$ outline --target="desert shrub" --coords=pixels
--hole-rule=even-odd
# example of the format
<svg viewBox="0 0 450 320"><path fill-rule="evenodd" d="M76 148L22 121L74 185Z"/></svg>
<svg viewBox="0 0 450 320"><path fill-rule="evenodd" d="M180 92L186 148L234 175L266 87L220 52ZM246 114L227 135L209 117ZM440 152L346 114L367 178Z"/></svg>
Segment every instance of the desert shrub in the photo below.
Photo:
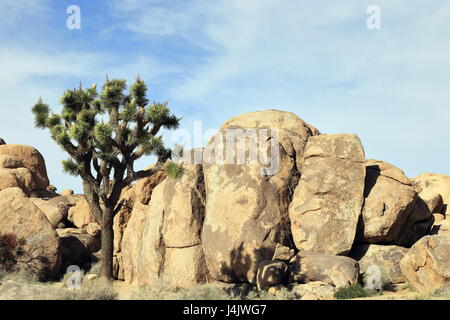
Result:
<svg viewBox="0 0 450 320"><path fill-rule="evenodd" d="M159 278L150 285L141 287L131 295L133 300L287 300L296 299L295 295L289 292L288 288L283 288L277 296L271 294L264 290L259 292L254 286L246 284L227 285L215 283L198 284L187 288L183 288L172 285L170 281Z"/></svg>
<svg viewBox="0 0 450 320"><path fill-rule="evenodd" d="M15 282L24 283L35 283L40 282L40 276L36 273L31 272L23 270L18 270L20 271L15 271L5 272L3 278L4 281L8 281L10 280Z"/></svg>
<svg viewBox="0 0 450 320"><path fill-rule="evenodd" d="M431 296L437 298L450 298L450 286L446 286L441 288L440 288L435 291Z"/></svg>
<svg viewBox="0 0 450 320"><path fill-rule="evenodd" d="M165 167L165 169L167 173L167 175L176 179L180 178L182 176L183 172L183 168L180 166L172 162L168 162Z"/></svg>
<svg viewBox="0 0 450 320"><path fill-rule="evenodd" d="M16 259L15 255L18 244L16 235L12 234L5 234L0 236L0 270L7 272L11 272L13 270L16 263Z"/></svg>
<svg viewBox="0 0 450 320"><path fill-rule="evenodd" d="M83 281L80 289L59 288L55 288L49 291L48 295L39 299L46 300L116 300L118 295L113 286L112 282L104 279L97 279L95 280L85 280Z"/></svg>
<svg viewBox="0 0 450 320"><path fill-rule="evenodd" d="M349 285L345 287L341 287L337 289L334 295L335 299L349 299L362 298L375 296L380 294L375 290L364 288L358 284L352 284L354 285Z"/></svg>

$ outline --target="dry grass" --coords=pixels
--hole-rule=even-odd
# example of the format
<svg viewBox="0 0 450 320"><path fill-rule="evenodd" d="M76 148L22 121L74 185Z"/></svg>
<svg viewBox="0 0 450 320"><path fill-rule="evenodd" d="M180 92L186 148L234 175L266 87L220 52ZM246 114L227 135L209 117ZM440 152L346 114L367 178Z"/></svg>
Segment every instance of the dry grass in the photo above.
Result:
<svg viewBox="0 0 450 320"><path fill-rule="evenodd" d="M103 279L97 279L95 280L84 280L81 285L81 289L70 289L66 287L59 288L55 288L49 291L48 295L47 295L39 299L46 300L116 300L118 295L116 291L115 291L111 282Z"/></svg>
<svg viewBox="0 0 450 320"><path fill-rule="evenodd" d="M19 271L17 272L1 272L0 275L0 281L13 281L19 283L25 283L30 284L35 283L39 283L39 276L33 273L23 271Z"/></svg>
<svg viewBox="0 0 450 320"><path fill-rule="evenodd" d="M182 288L174 286L163 280L159 280L152 283L152 285L140 287L137 291L132 294L131 299L134 300L229 300L233 298L226 290L223 286L212 284L197 285L190 288Z"/></svg>
<svg viewBox="0 0 450 320"><path fill-rule="evenodd" d="M257 291L255 287L247 284L230 284L214 283L200 284L187 288L178 287L170 284L172 282L161 279L153 282L151 285L139 287L131 296L131 300L287 300L296 299L295 295L289 292L287 288L283 288L277 296L272 295L266 291Z"/></svg>
<svg viewBox="0 0 450 320"><path fill-rule="evenodd" d="M86 280L86 273L80 272L81 287L78 289L73 289L69 288L69 278L74 274L67 274L58 282L39 282L39 278L31 273L23 272L14 272L12 273L0 272L0 284L3 283L14 289L16 295L11 297L11 299L41 300L113 300L117 299L118 295L113 286L112 282L100 278L93 280ZM100 275L101 266L95 264L87 274L92 274Z"/></svg>

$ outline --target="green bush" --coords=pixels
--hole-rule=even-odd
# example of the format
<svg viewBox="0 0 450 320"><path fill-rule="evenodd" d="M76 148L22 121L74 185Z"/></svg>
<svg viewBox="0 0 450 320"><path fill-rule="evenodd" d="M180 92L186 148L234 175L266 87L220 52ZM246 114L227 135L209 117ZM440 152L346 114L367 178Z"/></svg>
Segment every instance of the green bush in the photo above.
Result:
<svg viewBox="0 0 450 320"><path fill-rule="evenodd" d="M362 298L375 296L380 294L375 290L364 288L360 285L358 284L354 284L345 287L341 287L337 289L334 295L335 299L349 299Z"/></svg>

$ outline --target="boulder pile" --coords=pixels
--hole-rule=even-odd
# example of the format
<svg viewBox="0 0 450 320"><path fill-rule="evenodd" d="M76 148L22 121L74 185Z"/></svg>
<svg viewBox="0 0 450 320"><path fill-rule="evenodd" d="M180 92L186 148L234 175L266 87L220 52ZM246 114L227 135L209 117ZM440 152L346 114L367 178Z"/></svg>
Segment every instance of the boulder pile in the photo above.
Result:
<svg viewBox="0 0 450 320"><path fill-rule="evenodd" d="M63 195L58 194L55 187L50 185L44 158L39 151L31 146L7 144L0 138L0 249L1 253L0 268L9 271L22 271L36 274L43 279L55 279L65 273L68 266L75 265L86 267L96 261L94 254L100 250L99 225L95 234L89 234L87 230L92 230L93 219L83 195L75 195L71 192L66 191Z"/></svg>
<svg viewBox="0 0 450 320"><path fill-rule="evenodd" d="M206 282L249 283L261 290L277 293L283 286L303 299L331 299L337 287L360 283L374 265L381 271L384 285L406 283L417 292L428 293L450 286L450 226L448 218L448 208L450 201L450 176L426 173L410 179L399 168L380 160L366 159L363 145L356 134L324 134L292 113L274 110L245 113L226 121L204 149L194 149L185 153L182 161L183 175L177 179L168 177L162 172L138 181L123 191L114 221L114 277L133 285L149 285L162 279L180 287L187 287ZM22 240L24 257L16 257L16 268L38 271L52 277L72 263L84 268L99 257L101 231L84 197L67 190L59 194L49 185L43 156L32 147L2 144L0 148L0 235L13 234Z"/></svg>

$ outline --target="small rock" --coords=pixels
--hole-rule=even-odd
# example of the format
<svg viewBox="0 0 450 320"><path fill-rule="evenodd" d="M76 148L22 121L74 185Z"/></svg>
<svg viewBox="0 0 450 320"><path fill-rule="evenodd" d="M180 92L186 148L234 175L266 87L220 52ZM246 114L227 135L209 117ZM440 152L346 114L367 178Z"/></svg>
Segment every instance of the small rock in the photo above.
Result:
<svg viewBox="0 0 450 320"><path fill-rule="evenodd" d="M57 190L58 189L54 186L52 185L48 185L50 186L47 186L45 190L52 192L56 192Z"/></svg>
<svg viewBox="0 0 450 320"><path fill-rule="evenodd" d="M306 284L293 284L289 285L288 289L296 296L301 300L332 300L335 292L335 287L320 281L313 281L315 282L310 282Z"/></svg>
<svg viewBox="0 0 450 320"><path fill-rule="evenodd" d="M65 189L67 190L64 190L61 192L61 196L69 196L74 194L74 191L70 189Z"/></svg>
<svg viewBox="0 0 450 320"><path fill-rule="evenodd" d="M0 138L0 145L5 145L6 143L4 139Z"/></svg>
<svg viewBox="0 0 450 320"><path fill-rule="evenodd" d="M292 249L286 246L284 246L280 244L276 244L275 251L272 260L289 261L295 256L295 252L294 249Z"/></svg>
<svg viewBox="0 0 450 320"><path fill-rule="evenodd" d="M86 280L88 281L92 281L98 279L98 276L95 274L90 274L86 276Z"/></svg>
<svg viewBox="0 0 450 320"><path fill-rule="evenodd" d="M90 207L86 199L84 197L82 198L78 202L77 201L75 206L71 207L68 212L68 220L73 223L76 227L81 228L83 228L90 223L95 222L96 222L95 216L94 215L90 209Z"/></svg>
<svg viewBox="0 0 450 320"><path fill-rule="evenodd" d="M434 218L434 225L440 224L441 222L445 220L445 216L439 213L435 213L433 214Z"/></svg>
<svg viewBox="0 0 450 320"><path fill-rule="evenodd" d="M284 288L287 288L283 285L276 285L278 286L273 286L268 289L268 293L274 296L278 296Z"/></svg>

